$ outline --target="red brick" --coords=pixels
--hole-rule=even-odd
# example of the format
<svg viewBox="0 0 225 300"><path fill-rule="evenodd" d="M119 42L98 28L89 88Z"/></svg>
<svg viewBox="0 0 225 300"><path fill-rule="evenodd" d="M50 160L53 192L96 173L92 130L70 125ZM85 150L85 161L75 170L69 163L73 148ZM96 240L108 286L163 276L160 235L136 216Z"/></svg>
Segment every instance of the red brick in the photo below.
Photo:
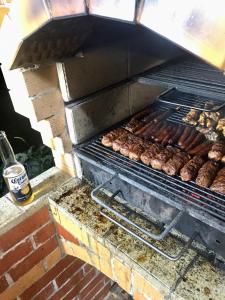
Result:
<svg viewBox="0 0 225 300"><path fill-rule="evenodd" d="M27 240L21 243L13 249L11 250L0 259L0 274L2 274L12 267L18 261L22 259L30 253L33 249L31 241L27 239Z"/></svg>
<svg viewBox="0 0 225 300"><path fill-rule="evenodd" d="M0 250L4 252L8 250L22 240L27 236L37 229L42 226L49 221L49 213L47 207L44 207L37 212L10 230L8 231L0 237Z"/></svg>
<svg viewBox="0 0 225 300"><path fill-rule="evenodd" d="M12 268L9 272L14 281L15 281L23 275L38 263L54 250L57 246L57 241L55 237L53 237L44 244L38 248L28 256L20 263L14 268Z"/></svg>
<svg viewBox="0 0 225 300"><path fill-rule="evenodd" d="M105 283L104 285L104 280L100 280L102 281L99 281L95 287L91 290L82 298L80 299L83 300L88 300L99 292L99 290L100 290L104 287Z"/></svg>
<svg viewBox="0 0 225 300"><path fill-rule="evenodd" d="M56 282L58 286L59 287L60 287L70 278L83 266L84 262L82 262L82 261L78 259L63 272L56 278Z"/></svg>
<svg viewBox="0 0 225 300"><path fill-rule="evenodd" d="M83 276L83 272L81 270L73 276L65 285L61 287L62 288L48 299L49 300L61 300L63 298L64 300L63 296L65 296L73 287L78 285L82 280Z"/></svg>
<svg viewBox="0 0 225 300"><path fill-rule="evenodd" d="M78 295L81 290L90 282L95 275L95 271L93 270L91 271L79 282L75 286L66 296L66 297L63 298L63 300L69 300L74 299L74 297Z"/></svg>
<svg viewBox="0 0 225 300"><path fill-rule="evenodd" d="M92 265L86 264L84 266L84 273L86 274L87 273L92 269L94 269L94 267L90 266Z"/></svg>
<svg viewBox="0 0 225 300"><path fill-rule="evenodd" d="M54 223L49 223L39 230L34 234L34 239L37 245L41 244L43 243L55 234L55 228L53 224Z"/></svg>
<svg viewBox="0 0 225 300"><path fill-rule="evenodd" d="M101 291L92 298L90 299L93 300L103 300L105 298L109 291L111 287L111 285L109 282Z"/></svg>
<svg viewBox="0 0 225 300"><path fill-rule="evenodd" d="M32 300L41 300L46 299L51 296L54 292L54 288L52 283L51 283L47 285L39 294L32 298Z"/></svg>
<svg viewBox="0 0 225 300"><path fill-rule="evenodd" d="M61 224L56 223L55 225L58 233L59 235L60 236L64 238L64 239L74 243L78 245L79 245L79 243L77 239L71 234L60 225Z"/></svg>
<svg viewBox="0 0 225 300"><path fill-rule="evenodd" d="M39 280L32 285L24 292L20 296L21 300L30 299L35 295L44 287L66 268L73 262L75 258L72 256L66 256L61 260L50 270Z"/></svg>
<svg viewBox="0 0 225 300"><path fill-rule="evenodd" d="M0 277L0 293L1 293L8 288L8 284L6 280L5 276L1 276L3 277Z"/></svg>
<svg viewBox="0 0 225 300"><path fill-rule="evenodd" d="M102 285L105 283L101 280L106 278L105 277L103 274L98 274L97 276L93 278L93 280L89 282L87 286L83 289L82 290L80 293L79 298L81 300L85 298L92 290L95 286L101 282L102 282Z"/></svg>

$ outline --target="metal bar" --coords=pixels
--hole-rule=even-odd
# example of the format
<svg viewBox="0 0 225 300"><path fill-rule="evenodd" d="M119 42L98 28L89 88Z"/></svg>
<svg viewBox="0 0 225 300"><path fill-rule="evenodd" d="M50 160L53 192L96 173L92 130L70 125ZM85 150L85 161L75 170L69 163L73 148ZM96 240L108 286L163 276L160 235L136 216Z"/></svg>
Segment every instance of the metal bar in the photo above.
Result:
<svg viewBox="0 0 225 300"><path fill-rule="evenodd" d="M184 214L184 211L180 211L170 223L166 225L164 230L159 234L155 234L151 232L148 231L129 219L116 210L112 207L108 205L100 199L97 195L98 192L103 188L110 182L118 176L117 174L114 174L110 179L98 186L94 189L92 190L91 195L92 199L95 200L98 204L111 212L124 221L133 226L140 231L149 237L153 239L158 241L161 240L167 236L171 230L180 220ZM117 201L113 198L120 192L116 191L110 198L110 200L114 200ZM119 205L123 206L120 202ZM139 214L139 218L143 218L140 216ZM137 212L136 215L138 215Z"/></svg>
<svg viewBox="0 0 225 300"><path fill-rule="evenodd" d="M117 221L110 216L105 213L101 211L100 213L109 220L118 226L123 229L128 233L142 242L149 247L154 250L161 255L169 260L174 261L176 261L180 259L191 245L195 238L197 237L198 233L195 232L185 245L178 254L174 256L166 253L155 246L150 242L138 235L133 231L129 229L122 224L118 221Z"/></svg>

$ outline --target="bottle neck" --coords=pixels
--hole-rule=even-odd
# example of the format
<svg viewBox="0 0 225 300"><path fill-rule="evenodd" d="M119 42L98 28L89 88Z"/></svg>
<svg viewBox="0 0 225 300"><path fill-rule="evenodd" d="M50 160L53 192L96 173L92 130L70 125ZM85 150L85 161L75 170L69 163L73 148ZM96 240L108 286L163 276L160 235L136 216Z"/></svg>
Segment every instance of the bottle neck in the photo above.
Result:
<svg viewBox="0 0 225 300"><path fill-rule="evenodd" d="M6 167L12 165L13 163L17 163L15 156L15 155L11 146L4 132L0 131L0 155L3 162L5 168Z"/></svg>

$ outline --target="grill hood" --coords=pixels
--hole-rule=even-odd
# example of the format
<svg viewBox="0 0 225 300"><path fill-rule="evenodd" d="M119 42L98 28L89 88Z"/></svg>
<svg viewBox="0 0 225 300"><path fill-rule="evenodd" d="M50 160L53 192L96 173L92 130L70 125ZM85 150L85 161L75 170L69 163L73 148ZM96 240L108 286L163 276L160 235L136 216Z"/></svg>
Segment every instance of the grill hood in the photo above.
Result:
<svg viewBox="0 0 225 300"><path fill-rule="evenodd" d="M95 39L94 34L98 29L105 31L110 22L106 19L110 19L122 28L128 26L132 27L140 25L155 32L220 69L225 70L225 2L221 0L208 1L202 0L139 0L86 0L14 0L9 14L5 17L1 30L1 40L0 51L1 61L11 69L49 62L55 62L75 55L88 39ZM113 36L113 27L109 28L108 35Z"/></svg>

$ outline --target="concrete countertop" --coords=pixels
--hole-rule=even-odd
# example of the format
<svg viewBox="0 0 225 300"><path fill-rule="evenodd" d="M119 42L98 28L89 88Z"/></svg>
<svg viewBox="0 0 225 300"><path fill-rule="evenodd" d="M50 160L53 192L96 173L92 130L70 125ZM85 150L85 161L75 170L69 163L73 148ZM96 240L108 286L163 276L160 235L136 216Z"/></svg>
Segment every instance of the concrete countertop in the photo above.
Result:
<svg viewBox="0 0 225 300"><path fill-rule="evenodd" d="M122 257L125 262L130 266L139 270L144 277L155 283L168 299L178 299L225 300L225 273L213 266L202 257L196 257L196 252L190 249L181 259L176 262L169 261L129 235L122 230L116 227L110 222L99 214L100 207L90 198L91 187L87 184L81 184L79 180L70 177L62 173L57 168L53 168L31 181L31 183L34 188L36 198L34 202L24 207L16 206L10 199L9 194L0 199L0 235L8 230L24 219L42 206L48 203L57 207L64 212L67 217L76 221L86 230L93 233L99 241L104 241L104 245L113 252ZM183 246L179 241L169 235L164 242L154 243L159 247L169 253L174 254L178 252ZM173 293L171 293L176 284L177 280L194 258L196 259L190 269L181 281Z"/></svg>

